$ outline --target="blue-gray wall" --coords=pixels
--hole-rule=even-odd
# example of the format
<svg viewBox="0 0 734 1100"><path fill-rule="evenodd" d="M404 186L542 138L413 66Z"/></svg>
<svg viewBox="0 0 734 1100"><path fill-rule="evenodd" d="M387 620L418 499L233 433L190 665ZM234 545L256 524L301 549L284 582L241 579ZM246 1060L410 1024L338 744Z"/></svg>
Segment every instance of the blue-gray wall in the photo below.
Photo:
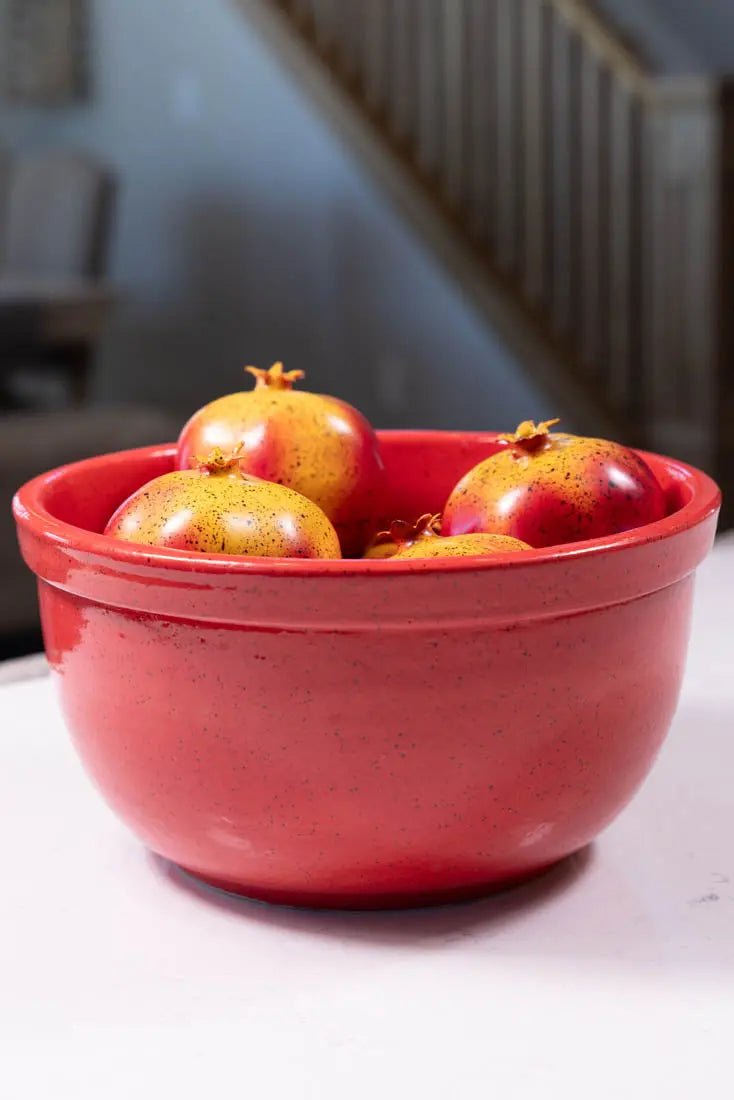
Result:
<svg viewBox="0 0 734 1100"><path fill-rule="evenodd" d="M596 0L597 5L614 19L640 48L643 54L668 72L692 74L734 72L734 0Z"/></svg>
<svg viewBox="0 0 734 1100"><path fill-rule="evenodd" d="M15 146L72 145L96 152L119 171L122 187L112 274L127 299L101 355L96 388L103 399L134 397L187 411L211 395L239 387L243 362L266 364L281 356L289 367L306 366L310 383L356 400L380 424L495 427L559 412L532 384L505 348L491 335L384 200L238 12L227 0L100 0L95 6L95 93L90 105L52 112L0 111L0 140Z"/></svg>

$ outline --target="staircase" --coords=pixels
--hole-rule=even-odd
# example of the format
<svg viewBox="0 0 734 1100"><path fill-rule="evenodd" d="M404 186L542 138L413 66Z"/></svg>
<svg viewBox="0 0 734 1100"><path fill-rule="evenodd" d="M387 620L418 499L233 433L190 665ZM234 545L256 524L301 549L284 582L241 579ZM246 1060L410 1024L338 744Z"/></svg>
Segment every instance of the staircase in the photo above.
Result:
<svg viewBox="0 0 734 1100"><path fill-rule="evenodd" d="M298 77L495 329L578 425L687 458L734 485L734 385L732 367L734 209L729 193L734 163L734 101L728 81L716 76L692 75L630 45L595 5L577 0L237 0Z"/></svg>

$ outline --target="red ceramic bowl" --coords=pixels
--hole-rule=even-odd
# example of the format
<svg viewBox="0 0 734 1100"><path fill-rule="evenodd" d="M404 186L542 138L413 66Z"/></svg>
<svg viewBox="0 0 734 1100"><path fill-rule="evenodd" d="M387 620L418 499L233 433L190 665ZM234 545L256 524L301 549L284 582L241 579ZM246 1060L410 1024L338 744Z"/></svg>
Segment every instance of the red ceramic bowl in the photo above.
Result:
<svg viewBox="0 0 734 1100"><path fill-rule="evenodd" d="M150 848L211 883L255 897L298 904L343 907L395 906L477 895L541 870L589 842L626 804L650 769L673 716L685 659L695 568L711 548L720 494L711 479L679 462L648 456L669 497L668 518L620 536L518 555L421 561L310 561L243 558L149 549L100 535L109 514L136 487L173 466L172 446L102 456L48 473L24 486L14 501L22 552L37 575L47 655L59 677L63 712L85 766L113 809ZM496 448L494 435L390 431L381 435L389 481L386 513L408 517L439 509L459 476Z"/></svg>

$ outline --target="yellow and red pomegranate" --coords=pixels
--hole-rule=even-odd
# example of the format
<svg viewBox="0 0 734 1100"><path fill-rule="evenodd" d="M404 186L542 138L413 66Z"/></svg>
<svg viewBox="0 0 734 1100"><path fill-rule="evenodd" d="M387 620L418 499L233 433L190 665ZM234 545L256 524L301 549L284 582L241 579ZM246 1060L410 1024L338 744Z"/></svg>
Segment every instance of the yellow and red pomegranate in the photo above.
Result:
<svg viewBox="0 0 734 1100"><path fill-rule="evenodd" d="M443 531L450 536L481 532L512 536L536 548L616 534L663 518L667 509L664 493L649 466L637 453L615 442L549 431L558 421L523 422L513 434L503 438L504 448L478 464L461 479L450 495L444 511Z"/></svg>
<svg viewBox="0 0 734 1100"><path fill-rule="evenodd" d="M255 389L223 396L198 410L182 429L178 445L178 466L185 471L194 456L216 446L228 451L241 444L241 467L246 473L292 488L320 506L337 529L344 554L359 555L373 527L383 480L383 467L375 432L359 411L335 397L292 389L295 382L304 377L303 371L284 371L280 362L268 370L246 367L256 380Z"/></svg>
<svg viewBox="0 0 734 1100"><path fill-rule="evenodd" d="M482 533L472 533L458 536L438 536L427 539L420 539L400 549L394 556L393 560L399 561L409 559L431 559L449 557L473 557L531 550L530 546L521 540L507 536Z"/></svg>
<svg viewBox="0 0 734 1100"><path fill-rule="evenodd" d="M215 448L208 457L189 469L170 472L157 477L134 492L116 511L106 526L105 533L123 540L147 545L208 553L297 558L337 558L341 556L338 538L334 527L318 505L290 488L243 474L237 452L227 455Z"/></svg>
<svg viewBox="0 0 734 1100"><path fill-rule="evenodd" d="M413 524L400 520L392 522L389 530L378 532L364 556L368 558L392 558L396 560L461 556L480 556L490 554L512 552L531 549L529 545L515 538L499 535L478 533L449 537L441 535L441 514L425 513Z"/></svg>
<svg viewBox="0 0 734 1100"><path fill-rule="evenodd" d="M392 522L389 529L378 532L371 541L362 557L369 559L383 559L392 557L402 550L419 540L423 541L440 535L441 519L440 513L436 514L427 513L423 515L413 524L402 520L397 520Z"/></svg>

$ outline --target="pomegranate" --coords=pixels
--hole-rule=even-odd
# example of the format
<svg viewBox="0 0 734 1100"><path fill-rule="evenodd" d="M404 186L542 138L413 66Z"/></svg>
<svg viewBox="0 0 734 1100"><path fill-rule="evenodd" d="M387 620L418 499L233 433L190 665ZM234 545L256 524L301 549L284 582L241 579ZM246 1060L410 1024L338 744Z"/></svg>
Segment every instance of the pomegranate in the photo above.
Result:
<svg viewBox="0 0 734 1100"><path fill-rule="evenodd" d="M558 421L523 422L513 434L502 438L503 449L478 464L461 479L449 496L444 515L444 532L453 535L482 531L508 535L521 539L536 548L615 534L663 518L666 510L665 496L651 469L639 455L619 443L549 431Z"/></svg>
<svg viewBox="0 0 734 1100"><path fill-rule="evenodd" d="M474 556L531 549L528 545L517 539L500 535L476 533L451 537L441 535L441 514L423 514L413 525L403 521L396 521L391 524L389 531L382 531L377 534L364 556L372 558L393 558L397 560L416 558L432 558L452 556Z"/></svg>
<svg viewBox="0 0 734 1100"><path fill-rule="evenodd" d="M383 467L375 433L365 418L352 406L336 398L293 389L294 383L304 377L303 370L284 371L280 362L268 370L246 367L256 380L255 389L223 396L198 410L182 429L178 445L178 467L187 470L193 456L218 446L227 450L242 444L241 467L247 473L294 489L318 504L336 527L344 554L359 555L374 524L377 500L382 485Z"/></svg>
<svg viewBox="0 0 734 1100"><path fill-rule="evenodd" d="M401 549L394 555L394 560L467 556L483 556L502 553L530 550L530 546L521 540L507 536L483 533L471 533L457 536L438 536L434 538L420 539Z"/></svg>
<svg viewBox="0 0 734 1100"><path fill-rule="evenodd" d="M441 518L440 514L433 514L428 513L420 517L414 525L402 520L393 521L389 530L379 531L370 542L363 556L369 559L382 559L392 557L402 549L417 541L431 538L440 534Z"/></svg>
<svg viewBox="0 0 734 1100"><path fill-rule="evenodd" d="M330 521L317 505L292 489L243 474L237 453L226 455L216 448L208 457L189 469L170 472L155 478L134 492L116 511L107 524L104 534L135 543L201 552L274 557L337 558L341 556L337 534Z"/></svg>

